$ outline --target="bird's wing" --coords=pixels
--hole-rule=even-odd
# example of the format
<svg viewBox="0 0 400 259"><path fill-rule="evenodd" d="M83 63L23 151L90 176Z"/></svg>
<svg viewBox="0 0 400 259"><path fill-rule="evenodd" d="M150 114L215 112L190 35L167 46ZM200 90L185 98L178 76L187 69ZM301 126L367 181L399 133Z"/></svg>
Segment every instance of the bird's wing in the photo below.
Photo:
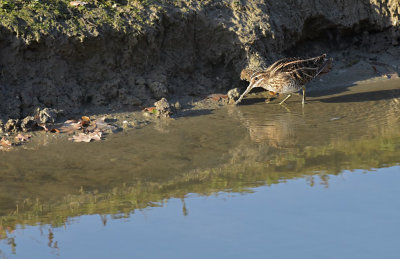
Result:
<svg viewBox="0 0 400 259"><path fill-rule="evenodd" d="M272 74L273 74L277 72L289 72L303 68L307 68L305 69L319 67L325 62L325 59L326 55L324 54L322 55L317 57L305 59L299 58L285 58L277 61L269 67L266 69Z"/></svg>
<svg viewBox="0 0 400 259"><path fill-rule="evenodd" d="M319 74L325 65L326 63L326 58L325 60L326 54L320 56L312 58L305 59L295 58L288 58L279 60L273 64L268 68L272 76L281 73L286 73L300 81L303 85L309 81Z"/></svg>

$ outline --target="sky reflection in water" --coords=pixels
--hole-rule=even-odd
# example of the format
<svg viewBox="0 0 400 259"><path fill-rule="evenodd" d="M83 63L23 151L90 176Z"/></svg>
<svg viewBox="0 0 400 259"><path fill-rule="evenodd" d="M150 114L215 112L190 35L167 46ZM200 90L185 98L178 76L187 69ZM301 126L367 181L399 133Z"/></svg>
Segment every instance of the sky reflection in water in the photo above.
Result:
<svg viewBox="0 0 400 259"><path fill-rule="evenodd" d="M30 225L24 229L17 229L13 234L17 244L15 258L163 258L363 258L395 258L399 255L400 207L399 198L400 166L395 166L366 173L361 171L347 172L331 178L329 187L320 184L310 187L305 179L298 179L275 185L255 188L251 194L223 193L211 196L188 195L185 199L187 217L182 212L182 199L171 199L162 207L141 210L126 218L112 219L109 215L105 224L99 215L82 216L71 220L65 227L51 228L47 225L39 227ZM11 256L11 248L3 242L1 248L4 254ZM49 228L54 236L50 246L57 242L57 248L49 248Z"/></svg>
<svg viewBox="0 0 400 259"><path fill-rule="evenodd" d="M374 83L355 90L356 86L343 93L348 97L324 96L304 107L293 101L287 108L277 105L256 104L222 108L204 116L186 117L161 125L111 136L104 142L87 144L63 142L40 147L37 151L23 150L0 154L0 258L150 258L391 258L397 258L399 254L400 212L398 184L400 180L400 145L399 94L397 81L389 81L384 85ZM374 98L362 100L354 94L361 90Z"/></svg>

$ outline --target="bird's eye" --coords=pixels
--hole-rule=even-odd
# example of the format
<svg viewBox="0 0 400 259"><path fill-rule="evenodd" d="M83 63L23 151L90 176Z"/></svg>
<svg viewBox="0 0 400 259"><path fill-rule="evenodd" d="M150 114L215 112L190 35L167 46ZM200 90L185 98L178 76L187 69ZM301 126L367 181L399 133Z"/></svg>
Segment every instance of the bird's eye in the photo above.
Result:
<svg viewBox="0 0 400 259"><path fill-rule="evenodd" d="M258 77L255 77L254 80L257 81L258 79Z"/></svg>

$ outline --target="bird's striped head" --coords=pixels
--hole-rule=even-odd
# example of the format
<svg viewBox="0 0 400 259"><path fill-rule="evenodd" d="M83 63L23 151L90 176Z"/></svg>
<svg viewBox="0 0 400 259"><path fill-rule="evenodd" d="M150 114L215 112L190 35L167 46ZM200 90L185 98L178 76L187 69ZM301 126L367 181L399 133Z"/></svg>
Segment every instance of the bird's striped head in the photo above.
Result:
<svg viewBox="0 0 400 259"><path fill-rule="evenodd" d="M265 88L268 83L269 75L269 73L264 71L261 72L254 72L252 75L251 74L249 87L254 88L258 87Z"/></svg>

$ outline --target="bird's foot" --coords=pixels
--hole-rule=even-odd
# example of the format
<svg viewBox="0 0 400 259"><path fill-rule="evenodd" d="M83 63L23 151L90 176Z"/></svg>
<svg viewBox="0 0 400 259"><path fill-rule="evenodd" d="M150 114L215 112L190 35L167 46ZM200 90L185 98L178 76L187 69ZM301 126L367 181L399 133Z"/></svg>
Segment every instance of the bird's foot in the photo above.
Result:
<svg viewBox="0 0 400 259"><path fill-rule="evenodd" d="M285 99L279 103L281 105L288 99L292 96L292 94L288 94L290 95L287 95Z"/></svg>
<svg viewBox="0 0 400 259"><path fill-rule="evenodd" d="M273 100L277 98L274 97L270 97L265 99L265 103L269 103Z"/></svg>

